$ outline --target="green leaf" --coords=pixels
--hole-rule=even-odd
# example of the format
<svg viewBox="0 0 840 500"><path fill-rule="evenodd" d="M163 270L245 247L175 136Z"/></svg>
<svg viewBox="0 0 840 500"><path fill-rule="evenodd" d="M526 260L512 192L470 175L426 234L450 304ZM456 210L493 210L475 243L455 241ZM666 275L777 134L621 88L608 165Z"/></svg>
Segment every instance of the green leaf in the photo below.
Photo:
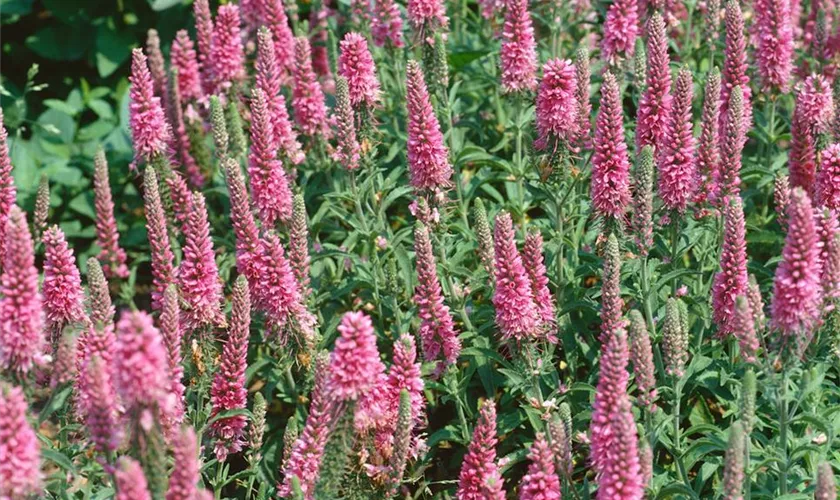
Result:
<svg viewBox="0 0 840 500"><path fill-rule="evenodd" d="M68 384L52 392L49 399L39 414L38 420L39 424L47 420L51 415L64 406L73 388L72 384Z"/></svg>
<svg viewBox="0 0 840 500"><path fill-rule="evenodd" d="M125 30L116 30L111 23L104 23L96 29L96 64L98 73L102 77L106 77L112 74L129 58L131 51L131 47L135 44L135 40L130 32Z"/></svg>
<svg viewBox="0 0 840 500"><path fill-rule="evenodd" d="M81 59L93 43L93 31L81 23L68 24L70 25L60 24L50 25L38 31L26 39L26 46L43 58L55 61L75 61Z"/></svg>
<svg viewBox="0 0 840 500"><path fill-rule="evenodd" d="M158 11L162 11L183 3L182 0L148 0L149 3L153 10Z"/></svg>
<svg viewBox="0 0 840 500"><path fill-rule="evenodd" d="M60 452L52 448L42 447L41 454L43 458L54 463L63 469L75 473L73 474L78 474L77 468L74 465L69 458Z"/></svg>

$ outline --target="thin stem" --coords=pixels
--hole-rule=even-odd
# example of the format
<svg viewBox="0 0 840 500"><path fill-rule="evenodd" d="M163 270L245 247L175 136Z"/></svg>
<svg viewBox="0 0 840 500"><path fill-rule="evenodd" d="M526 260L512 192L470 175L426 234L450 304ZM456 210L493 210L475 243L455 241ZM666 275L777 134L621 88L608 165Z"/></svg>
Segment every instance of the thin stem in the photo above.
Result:
<svg viewBox="0 0 840 500"><path fill-rule="evenodd" d="M523 156L522 147L523 137L521 124L523 109L523 100L521 94L517 94L515 98L515 126L516 130L515 141L515 151L514 162L516 170L519 202L519 206L521 217L521 222L524 229L525 223L525 170L523 164Z"/></svg>
<svg viewBox="0 0 840 500"><path fill-rule="evenodd" d="M788 373L786 364L783 364L782 371L782 384L780 389L779 406L780 448L782 460L780 466L780 495L783 496L788 493L788 486L787 481L789 462L787 441L789 412L787 395Z"/></svg>

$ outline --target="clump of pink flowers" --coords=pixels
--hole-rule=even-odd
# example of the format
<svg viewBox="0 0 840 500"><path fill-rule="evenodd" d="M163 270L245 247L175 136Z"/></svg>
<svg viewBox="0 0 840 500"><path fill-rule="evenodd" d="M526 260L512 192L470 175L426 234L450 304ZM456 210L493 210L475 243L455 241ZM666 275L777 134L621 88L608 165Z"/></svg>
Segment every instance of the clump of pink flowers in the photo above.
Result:
<svg viewBox="0 0 840 500"><path fill-rule="evenodd" d="M512 93L537 90L537 79L536 75L538 62L537 58L533 24L528 8L528 0L506 0L506 10L500 55L501 59L501 77L502 87L505 92Z"/></svg>
<svg viewBox="0 0 840 500"><path fill-rule="evenodd" d="M540 82L536 102L536 123L538 134L538 138L534 145L539 149L543 149L559 145L568 145L572 143L578 132L578 108L575 94L577 87L577 80L574 67L570 61L557 58L547 61L543 67L543 76Z"/></svg>
<svg viewBox="0 0 840 500"><path fill-rule="evenodd" d="M432 190L449 186L452 173L452 168L448 158L449 151L444 144L443 135L431 104L429 94L421 67L414 61L409 61L406 70L406 84L407 92L406 101L408 117L408 137L407 152L409 172L412 186L421 190Z"/></svg>

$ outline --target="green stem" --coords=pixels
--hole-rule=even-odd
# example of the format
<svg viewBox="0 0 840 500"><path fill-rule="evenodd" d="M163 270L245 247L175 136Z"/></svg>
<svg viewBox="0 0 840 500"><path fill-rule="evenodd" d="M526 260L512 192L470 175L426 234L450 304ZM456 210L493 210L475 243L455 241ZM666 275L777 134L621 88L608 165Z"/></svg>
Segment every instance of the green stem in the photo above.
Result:
<svg viewBox="0 0 840 500"><path fill-rule="evenodd" d="M788 403L787 396L788 374L786 363L782 368L782 385L780 389L779 408L780 444L780 448L782 459L780 467L780 495L783 496L788 493L788 486L787 481L789 462L787 441L788 427Z"/></svg>
<svg viewBox="0 0 840 500"><path fill-rule="evenodd" d="M516 130L515 141L515 152L514 161L516 170L520 215L521 213L521 222L524 228L525 222L525 170L522 164L523 160L522 148L523 136L522 132L521 121L523 110L523 100L521 94L517 94L515 98L515 126Z"/></svg>
<svg viewBox="0 0 840 500"><path fill-rule="evenodd" d="M677 214L672 214L671 231L671 262L673 270L677 270L678 266L677 257L678 257L679 237L680 239L679 230L679 218ZM672 282L672 294L676 293L678 281L675 278Z"/></svg>

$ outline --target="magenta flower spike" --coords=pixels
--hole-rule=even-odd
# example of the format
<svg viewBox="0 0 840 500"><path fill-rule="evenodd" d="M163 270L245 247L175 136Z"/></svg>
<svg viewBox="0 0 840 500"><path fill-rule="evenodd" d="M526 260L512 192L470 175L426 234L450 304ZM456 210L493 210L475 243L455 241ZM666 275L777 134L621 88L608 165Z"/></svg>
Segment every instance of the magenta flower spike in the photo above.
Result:
<svg viewBox="0 0 840 500"><path fill-rule="evenodd" d="M344 315L338 328L339 336L335 343L330 362L330 371L329 390L333 397L343 401L349 401L356 400L371 389L384 371L384 366L380 360L376 342L376 337L370 317L361 312L349 312Z"/></svg>
<svg viewBox="0 0 840 500"><path fill-rule="evenodd" d="M746 296L748 283L744 211L740 197L733 196L724 200L724 229L723 242L720 258L720 271L715 274L712 289L712 303L713 319L718 328L718 336L723 339L734 332L732 320L735 309L735 299L739 296Z"/></svg>
<svg viewBox="0 0 840 500"><path fill-rule="evenodd" d="M205 326L224 326L225 320L221 308L223 298L222 287L215 259L215 253L210 235L204 196L199 193L194 193L189 215L184 225L185 243L183 249L183 258L177 272L177 281L181 296L186 305L181 315L183 327L187 330L193 330Z"/></svg>
<svg viewBox="0 0 840 500"><path fill-rule="evenodd" d="M445 3L441 0L409 0L407 3L407 10L408 18L415 31L421 34L427 34L435 31L439 28L446 28L448 25L448 19L446 15Z"/></svg>
<svg viewBox="0 0 840 500"><path fill-rule="evenodd" d="M449 151L444 144L443 135L431 104L423 73L417 61L408 61L406 72L408 131L407 158L411 185L420 190L433 190L450 186L453 170L448 158Z"/></svg>
<svg viewBox="0 0 840 500"><path fill-rule="evenodd" d="M196 25L198 56L203 94L209 95L214 93L214 81L212 57L211 51L214 26L209 5L209 0L195 0L193 4L194 16L196 21Z"/></svg>
<svg viewBox="0 0 840 500"><path fill-rule="evenodd" d="M329 385L331 377L328 361L324 358L317 358L315 365L315 383L310 397L311 401L309 413L304 428L299 437L294 443L288 459L283 466L283 482L278 489L278 493L282 496L288 496L292 490L292 478L296 477L299 481L301 489L307 499L314 499L314 489L319 476L321 464L333 421L334 405Z"/></svg>
<svg viewBox="0 0 840 500"><path fill-rule="evenodd" d="M181 425L184 419L185 407L185 387L182 380L184 375L182 360L183 332L180 323L181 314L177 289L174 285L170 285L165 292L162 307L159 318L159 328L167 353L168 376L170 383L170 392L174 398L172 410L165 418L168 429L168 435L174 435L177 427Z"/></svg>
<svg viewBox="0 0 840 500"><path fill-rule="evenodd" d="M396 428L399 408L400 392L405 389L409 394L411 401L411 414L414 428L420 427L425 420L425 412L426 400L423 392L424 386L420 364L417 360L416 346L413 336L407 333L402 335L394 345L393 360L387 376L386 384L388 388L388 411L389 419L392 429Z"/></svg>
<svg viewBox="0 0 840 500"><path fill-rule="evenodd" d="M668 39L665 22L660 13L655 11L648 23L647 56L647 73L645 90L640 99L637 114L637 124L635 138L637 151L647 145L653 145L656 149L656 154L660 155L664 145L669 126L669 120L672 115L671 111L672 99L670 92L671 85L670 60L668 53ZM690 102L688 107L690 112Z"/></svg>
<svg viewBox="0 0 840 500"><path fill-rule="evenodd" d="M262 274L263 245L260 239L254 215L251 209L250 199L239 164L236 160L228 158L223 163L230 198L231 210L231 222L236 240L236 259L238 272L247 278L252 290L252 295L256 295L256 289L260 286Z"/></svg>
<svg viewBox="0 0 840 500"><path fill-rule="evenodd" d="M232 307L227 339L221 357L221 364L213 380L211 391L212 416L227 411L245 409L247 404L247 395L245 373L247 365L247 357L251 318L251 303L247 281L241 276L233 287ZM211 431L215 438L215 453L218 460L223 463L229 454L241 452L244 441L244 432L247 422L245 415L240 415L219 420L212 424Z"/></svg>
<svg viewBox="0 0 840 500"><path fill-rule="evenodd" d="M601 90L601 107L596 121L595 142L595 149L592 159L592 170L591 193L593 207L598 214L604 217L622 218L630 201L630 163L624 136L623 117L619 86L613 73L606 73Z"/></svg>
<svg viewBox="0 0 840 500"><path fill-rule="evenodd" d="M720 165L713 183L715 200L720 207L728 196L740 196L740 172L742 165L742 152L745 141L744 110L744 102L740 86L736 87L732 93L721 133L720 156L721 160Z"/></svg>
<svg viewBox="0 0 840 500"><path fill-rule="evenodd" d="M96 243L101 248L98 258L106 275L110 277L127 278L129 273L126 263L126 253L119 245L119 235L114 214L114 205L109 181L108 166L104 151L99 150L94 157L94 204L96 216Z"/></svg>
<svg viewBox="0 0 840 500"><path fill-rule="evenodd" d="M144 200L146 220L146 225L151 252L151 260L153 287L151 294L153 309L159 310L161 306L164 292L169 285L174 282L174 256L172 252L166 218L160 196L157 176L153 169L149 168L144 171Z"/></svg>
<svg viewBox="0 0 840 500"><path fill-rule="evenodd" d="M837 211L825 209L817 209L815 214L820 250L821 281L824 299L836 298L840 293L840 238L840 224Z"/></svg>
<svg viewBox="0 0 840 500"><path fill-rule="evenodd" d="M165 61L161 51L159 34L156 29L148 29L145 51L147 56L148 65L153 82L154 94L160 97L163 108L167 110L169 106L168 97L168 88L169 84L166 72Z"/></svg>
<svg viewBox="0 0 840 500"><path fill-rule="evenodd" d="M535 303L539 311L542 322L549 332L555 324L555 313L554 298L548 286L549 281L543 255L543 240L542 235L538 230L527 234L522 252L522 260L530 281Z"/></svg>
<svg viewBox="0 0 840 500"><path fill-rule="evenodd" d="M543 76L539 86L536 102L536 125L539 136L534 145L539 149L553 149L559 145L567 146L573 143L579 132L578 105L575 94L577 90L577 79L572 61L557 58L547 61L543 67Z"/></svg>
<svg viewBox="0 0 840 500"><path fill-rule="evenodd" d="M264 28L258 31L257 38L258 42L255 81L255 87L262 90L265 94L270 118L272 122L274 137L281 152L288 161L296 165L302 163L305 157L289 117L285 98L281 92L281 83L285 80L278 65L275 47L272 37L271 32Z"/></svg>
<svg viewBox="0 0 840 500"><path fill-rule="evenodd" d="M127 311L122 314L117 326L116 356L114 360L116 376L115 384L126 414L131 415L143 422L148 419L141 418L144 412L157 410L166 416L173 406L173 399L170 394L171 382L169 378L168 356L160 331L155 327L151 316L141 311Z"/></svg>
<svg viewBox="0 0 840 500"><path fill-rule="evenodd" d="M193 186L200 187L204 185L205 179L204 174L192 154L193 145L191 141L189 132L185 121L182 101L177 84L179 78L177 72L173 72L172 77L174 81L170 83L169 94L169 105L168 110L170 123L172 127L175 137L173 147L176 153L176 161L180 162L184 175L188 176L190 182Z"/></svg>
<svg viewBox="0 0 840 500"><path fill-rule="evenodd" d="M172 447L174 459L174 463L166 494L165 500L200 500L197 484L201 478L199 458L199 444L194 430L190 427L183 427L176 435L172 442Z"/></svg>
<svg viewBox="0 0 840 500"><path fill-rule="evenodd" d="M759 73L764 89L777 89L783 92L788 92L793 66L793 51L794 47L793 32L793 26L791 21L790 2L785 0L762 0L755 3L755 14L757 18L757 39L756 56Z"/></svg>
<svg viewBox="0 0 840 500"><path fill-rule="evenodd" d="M531 283L516 244L513 223L509 213L503 212L497 215L494 230L495 270L496 286L492 300L496 313L496 324L504 341L514 340L518 342L535 338L541 333L542 327L541 313L535 301Z"/></svg>
<svg viewBox="0 0 840 500"><path fill-rule="evenodd" d="M638 451L638 436L627 391L628 374L627 370L628 350L626 332L620 328L612 333L608 344L602 354L599 380L594 401L591 428L591 458L597 472L598 485L597 500L608 500L617 498L639 500L643 499L644 485Z"/></svg>
<svg viewBox="0 0 840 500"><path fill-rule="evenodd" d="M460 473L458 489L456 495L457 500L504 500L505 494L503 487L504 483L498 464L495 448L497 444L496 413L494 402L490 400L485 400L481 407L477 424L467 453L463 460Z"/></svg>
<svg viewBox="0 0 840 500"><path fill-rule="evenodd" d="M214 87L217 93L228 91L232 86L242 82L246 79L244 50L241 35L239 7L233 3L219 6L213 31L210 51L214 80Z"/></svg>
<svg viewBox="0 0 840 500"><path fill-rule="evenodd" d="M76 265L76 259L72 249L68 245L64 234L57 226L53 226L43 234L43 240L45 251L43 288L42 289L44 310L49 327L53 334L59 334L65 325L76 322L81 322L85 317L80 273Z"/></svg>
<svg viewBox="0 0 840 500"><path fill-rule="evenodd" d="M254 302L257 308L266 311L268 322L272 330L281 334L281 340L285 340L285 332L292 331L300 335L297 340L304 344L308 344L314 339L316 318L305 308L300 285L296 278L290 262L286 256L283 244L275 233L268 233L263 242L265 250L260 265L264 271L257 290L254 296Z"/></svg>
<svg viewBox="0 0 840 500"><path fill-rule="evenodd" d="M0 382L0 457L4 457L0 461L0 497L9 499L28 498L42 494L42 474L40 468L40 444L35 432L27 420L28 407L22 390L5 382Z"/></svg>
<svg viewBox="0 0 840 500"><path fill-rule="evenodd" d="M830 86L825 78L820 75L811 75L804 82L797 86L796 93L796 99L791 126L791 141L789 157L790 187L802 187L810 196L815 193L817 158L816 144L818 135L827 131L834 112L833 100Z"/></svg>
<svg viewBox="0 0 840 500"><path fill-rule="evenodd" d="M251 142L251 149L249 157L249 174L254 203L259 212L263 226L267 228L273 228L278 221L286 222L290 220L292 209L292 195L287 176L282 164L277 158L277 146L272 127L270 111L265 93L260 89L253 89L251 104L252 125L250 130Z"/></svg>
<svg viewBox="0 0 840 500"><path fill-rule="evenodd" d="M6 224L11 208L16 202L16 189L12 172L13 168L9 154L8 143L8 133L4 125L4 116L2 110L0 110L0 264L6 261L4 256Z"/></svg>
<svg viewBox="0 0 840 500"><path fill-rule="evenodd" d="M812 206L807 194L800 188L793 188L791 195L791 200L787 210L788 230L782 254L782 261L777 268L774 281L774 291L771 304L771 327L779 331L781 343L785 344L793 338L796 340L798 349L806 347L819 320L821 300L819 253L818 237L814 221Z"/></svg>
<svg viewBox="0 0 840 500"><path fill-rule="evenodd" d="M376 75L376 68L366 40L361 34L351 32L346 34L344 38L340 43L340 55L338 61L338 74L347 79L348 84L350 101L354 108L358 108L363 105L371 109L379 103L380 95L380 85Z"/></svg>
<svg viewBox="0 0 840 500"><path fill-rule="evenodd" d="M615 65L622 59L633 57L635 42L638 35L640 26L637 0L615 0L609 7L603 27L603 35L601 41L601 50L604 58L609 64Z"/></svg>
<svg viewBox="0 0 840 500"><path fill-rule="evenodd" d="M749 84L746 41L744 31L744 19L740 5L737 0L730 0L726 3L725 16L725 45L723 69L721 76L722 81L721 92L721 119L726 120L730 102L730 95L736 86L740 87L742 95L742 108L743 118L741 134L742 141L746 139L746 134L752 123L751 98L751 92ZM725 123L721 123L721 130L725 130ZM721 152L722 158L726 158L725 153Z"/></svg>
<svg viewBox="0 0 840 500"><path fill-rule="evenodd" d="M38 271L35 266L33 241L27 223L25 213L14 204L10 210L5 232L5 253L0 280L0 362L5 369L21 374L27 374L35 363L41 363L45 341L43 334L44 319L42 309L42 298L39 292Z"/></svg>
<svg viewBox="0 0 840 500"><path fill-rule="evenodd" d="M437 273L437 269L432 244L428 230L424 225L418 224L414 230L415 240L414 246L416 259L417 283L414 292L414 300L418 308L418 314L421 320L419 334L422 341L423 354L426 361L438 360L442 353L443 359L439 364L439 368L456 363L461 350L461 343L448 306L445 304L442 290Z"/></svg>
<svg viewBox="0 0 840 500"><path fill-rule="evenodd" d="M389 45L395 48L401 48L404 46L403 35L403 23L399 7L394 0L375 0L375 16L373 20L372 32L374 43L378 46L384 46Z"/></svg>
<svg viewBox="0 0 840 500"><path fill-rule="evenodd" d="M738 340L741 356L746 363L756 363L756 353L759 347L759 342L757 334L755 321L751 306L748 300L745 296L741 295L735 298L733 309L733 314L730 322L733 335Z"/></svg>
<svg viewBox="0 0 840 500"><path fill-rule="evenodd" d="M290 26L288 17L286 13L283 0L255 0L260 6L262 13L262 22L270 30L274 45L274 51L276 59L280 72L280 81L287 80L294 70L295 66L295 38Z"/></svg>
<svg viewBox="0 0 840 500"><path fill-rule="evenodd" d="M139 463L130 457L124 456L119 459L114 475L116 486L115 500L151 500L151 495L148 489L148 483L141 467Z"/></svg>
<svg viewBox="0 0 840 500"><path fill-rule="evenodd" d="M718 177L721 159L720 154L720 98L721 84L719 71L715 68L708 74L705 87L701 124L701 133L699 139L697 159L699 182L699 188L696 194L695 201L698 205L707 201L716 190L715 181Z"/></svg>
<svg viewBox="0 0 840 500"><path fill-rule="evenodd" d="M527 0L506 0L506 7L500 56L501 60L501 80L503 91L507 93L515 93L536 90L538 62L533 24L529 10Z"/></svg>
<svg viewBox="0 0 840 500"><path fill-rule="evenodd" d="M519 489L519 500L561 500L560 482L555 469L554 458L552 451L542 433L538 433L535 440L531 445L528 457L530 462L526 475L522 479Z"/></svg>
<svg viewBox="0 0 840 500"><path fill-rule="evenodd" d="M79 406L79 413L96 451L104 456L113 452L120 446L121 432L119 420L119 412L114 384L107 361L102 357L95 355L85 361L79 371L76 388L81 393L77 402Z"/></svg>
<svg viewBox="0 0 840 500"><path fill-rule="evenodd" d="M312 66L311 51L309 41L304 37L296 37L295 42L295 62L294 73L293 106L295 114L295 120L301 133L312 138L318 137L329 138L329 132L324 94Z"/></svg>
<svg viewBox="0 0 840 500"><path fill-rule="evenodd" d="M680 72L676 83L670 118L666 135L666 140L661 146L658 162L659 178L659 194L668 209L683 213L694 196L697 186L697 175L695 152L695 142L693 134L692 109L693 87L691 71L685 66Z"/></svg>
<svg viewBox="0 0 840 500"><path fill-rule="evenodd" d="M160 98L154 94L152 78L147 63L147 59L140 48L133 50L130 82L129 122L135 154L135 162L141 161L148 162L155 156L168 154L168 146L172 138L172 134L163 109Z"/></svg>
<svg viewBox="0 0 840 500"><path fill-rule="evenodd" d="M197 56L193 42L190 38L186 30L179 30L177 33L170 50L170 61L171 67L177 71L177 86L179 94L183 102L187 103L200 100L204 96L201 84L201 78Z"/></svg>
<svg viewBox="0 0 840 500"><path fill-rule="evenodd" d="M816 182L817 189L816 200L819 206L822 206L831 210L836 210L840 209L840 144L835 143L830 145L821 152L821 160Z"/></svg>

